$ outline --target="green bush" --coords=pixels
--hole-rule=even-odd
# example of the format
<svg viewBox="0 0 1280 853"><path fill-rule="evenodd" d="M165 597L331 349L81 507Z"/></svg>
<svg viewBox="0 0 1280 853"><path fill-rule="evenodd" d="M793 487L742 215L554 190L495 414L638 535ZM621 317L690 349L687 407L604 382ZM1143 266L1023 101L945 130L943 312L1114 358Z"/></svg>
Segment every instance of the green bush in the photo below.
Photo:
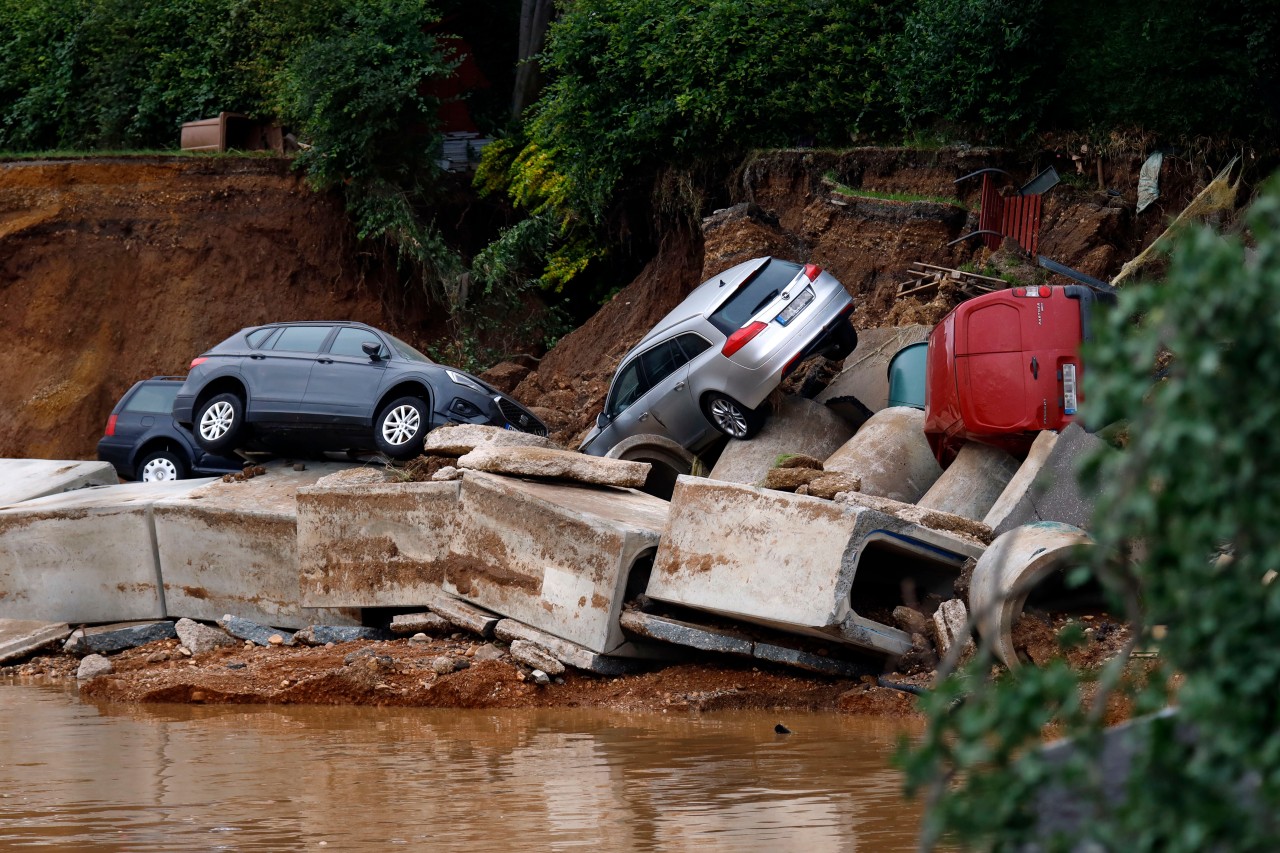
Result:
<svg viewBox="0 0 1280 853"><path fill-rule="evenodd" d="M1125 452L1085 460L1084 482L1102 489L1092 533L1097 543L1092 573L1111 589L1144 646L1158 650L1158 665L1144 679L1123 656L1101 673L1074 673L1061 663L989 679L990 661L982 658L942 684L928 703L931 725L924 743L906 759L910 782L930 786L936 799L927 824L930 835L949 830L969 843L992 849L1015 849L1034 838L1037 798L1049 785L1064 784L1104 812L1048 849L1072 849L1092 839L1104 849L1134 851L1273 850L1280 797L1280 547L1280 496L1273 473L1280 469L1280 445L1272 439L1280 412L1280 379L1268 369L1280 352L1280 183L1275 182L1253 205L1248 221L1257 251L1248 258L1240 240L1199 228L1183 235L1174 249L1167 281L1129 285L1083 355L1089 367L1083 416L1092 423L1128 422ZM1176 703L1179 723L1196 733L1190 742L1177 736L1174 724L1166 720L1137 729L1139 750L1123 798L1108 800L1101 792L1096 746L1106 696L1130 696L1136 714ZM1059 769L1046 764L1037 748L1049 722L1083 745L1076 760ZM1153 382L1153 365L1165 347L1174 356L1165 379ZM1164 636L1143 633L1143 625L1167 626Z"/></svg>

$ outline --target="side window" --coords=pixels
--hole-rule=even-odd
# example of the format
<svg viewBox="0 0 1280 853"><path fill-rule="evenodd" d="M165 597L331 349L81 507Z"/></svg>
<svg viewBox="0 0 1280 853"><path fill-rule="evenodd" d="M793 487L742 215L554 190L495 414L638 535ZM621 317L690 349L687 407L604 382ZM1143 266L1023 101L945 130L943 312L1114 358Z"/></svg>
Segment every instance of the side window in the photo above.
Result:
<svg viewBox="0 0 1280 853"><path fill-rule="evenodd" d="M693 359L703 352L711 347L711 343L696 333L687 333L679 336L676 340L680 345L685 355L686 361Z"/></svg>
<svg viewBox="0 0 1280 853"><path fill-rule="evenodd" d="M680 347L672 340L660 344L642 353L639 358L643 365L644 374L649 378L648 388L656 385L672 373L687 361Z"/></svg>
<svg viewBox="0 0 1280 853"><path fill-rule="evenodd" d="M124 407L124 411L155 413L168 413L172 410L173 404L181 383L175 382L171 382L163 384L145 385L141 387L129 398Z"/></svg>
<svg viewBox="0 0 1280 853"><path fill-rule="evenodd" d="M276 351L283 351L317 353L333 327L329 326L290 326L284 328L276 339L272 348Z"/></svg>
<svg viewBox="0 0 1280 853"><path fill-rule="evenodd" d="M363 343L368 342L377 343L385 355L385 347L376 334L364 329L349 327L344 327L339 329L337 334L329 350L329 354L333 355L357 357L368 360L368 356L363 349Z"/></svg>
<svg viewBox="0 0 1280 853"><path fill-rule="evenodd" d="M610 397L607 407L607 412L610 417L616 416L641 396L648 388L643 378L639 358L631 361L619 371L618 378Z"/></svg>
<svg viewBox="0 0 1280 853"><path fill-rule="evenodd" d="M262 347L270 336L277 329L271 328L262 328L249 333L246 337L249 346L256 349Z"/></svg>

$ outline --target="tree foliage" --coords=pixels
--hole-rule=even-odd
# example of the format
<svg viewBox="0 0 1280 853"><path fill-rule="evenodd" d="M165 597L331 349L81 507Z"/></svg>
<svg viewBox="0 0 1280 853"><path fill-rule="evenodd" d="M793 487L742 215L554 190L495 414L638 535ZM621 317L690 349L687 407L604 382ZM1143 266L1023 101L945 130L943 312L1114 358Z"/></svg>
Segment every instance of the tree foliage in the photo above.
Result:
<svg viewBox="0 0 1280 853"><path fill-rule="evenodd" d="M1087 459L1081 476L1102 489L1093 531L1097 546L1091 572L1126 600L1125 610L1136 626L1162 625L1167 632L1142 636L1143 645L1159 650L1158 666L1145 678L1122 678L1123 658L1099 676L1074 674L1061 664L989 680L990 660L980 660L946 682L930 700L931 728L924 744L906 760L913 784L935 784L930 831L951 830L969 842L1008 850L1035 839L1037 797L1053 782L1101 810L1069 839L1056 839L1063 850L1092 839L1105 849L1146 851L1271 850L1280 829L1274 817L1280 804L1280 616L1280 549L1273 534L1280 522L1280 496L1272 480L1280 465L1280 447L1272 439L1280 398L1270 393L1280 327L1280 185L1276 181L1253 205L1248 221L1257 248L1247 253L1239 238L1223 238L1204 227L1184 234L1174 250L1167 281L1130 285L1084 354L1089 368L1084 416L1091 423L1128 422L1125 452ZM1108 800L1102 791L1096 750L1106 696L1131 696L1137 714L1176 703L1176 720L1162 719L1137 728L1139 748L1122 800ZM1037 749L1050 722L1083 745L1073 762L1051 766ZM1153 382L1153 363L1165 348L1174 356L1165 379Z"/></svg>

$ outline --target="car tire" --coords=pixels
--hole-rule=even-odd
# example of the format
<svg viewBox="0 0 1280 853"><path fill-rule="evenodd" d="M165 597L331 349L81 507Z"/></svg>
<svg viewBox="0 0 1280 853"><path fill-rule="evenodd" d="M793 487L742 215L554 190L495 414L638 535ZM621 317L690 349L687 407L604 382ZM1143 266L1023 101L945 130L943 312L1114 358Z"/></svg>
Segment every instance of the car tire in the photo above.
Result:
<svg viewBox="0 0 1280 853"><path fill-rule="evenodd" d="M725 435L738 440L748 440L758 433L765 421L765 416L758 411L748 408L731 397L719 392L710 392L703 397L702 408L704 415L714 428Z"/></svg>
<svg viewBox="0 0 1280 853"><path fill-rule="evenodd" d="M427 406L422 399L415 397L402 397L392 401L379 412L374 423L374 441L379 451L393 459L406 460L421 454L425 436L430 427Z"/></svg>
<svg viewBox="0 0 1280 853"><path fill-rule="evenodd" d="M238 395L228 392L215 395L200 406L196 414L193 431L194 437L201 448L208 452L220 454L234 450L243 437L245 420L244 403Z"/></svg>
<svg viewBox="0 0 1280 853"><path fill-rule="evenodd" d="M144 457L137 466L138 481L143 482L162 482L185 479L189 476L187 463L178 455L168 450L153 451Z"/></svg>

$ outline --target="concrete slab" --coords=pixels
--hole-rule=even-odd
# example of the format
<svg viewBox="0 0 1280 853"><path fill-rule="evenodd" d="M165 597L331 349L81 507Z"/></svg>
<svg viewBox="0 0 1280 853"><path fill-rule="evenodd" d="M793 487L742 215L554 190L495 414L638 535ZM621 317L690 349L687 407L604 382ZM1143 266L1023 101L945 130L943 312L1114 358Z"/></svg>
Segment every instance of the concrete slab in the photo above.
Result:
<svg viewBox="0 0 1280 853"><path fill-rule="evenodd" d="M559 445L547 438L530 433L485 425L463 424L445 424L431 431L424 440L424 455L462 456L478 448L518 447L537 447L559 449Z"/></svg>
<svg viewBox="0 0 1280 853"><path fill-rule="evenodd" d="M684 477L678 481L646 593L653 599L893 655L902 654L912 646L909 634L865 616L858 611L889 612L902 600L904 586L911 587L919 600L932 590L948 591L965 559L983 552L981 544L917 525L873 509L741 485Z"/></svg>
<svg viewBox="0 0 1280 853"><path fill-rule="evenodd" d="M297 544L302 607L423 607L441 592L443 558L447 557L461 484L457 482L418 482L304 487L297 491Z"/></svg>
<svg viewBox="0 0 1280 853"><path fill-rule="evenodd" d="M158 501L188 494L210 484L210 479L92 487L30 500L0 510L0 618L56 620L71 623L96 623L165 618L167 614L154 536L153 507Z"/></svg>
<svg viewBox="0 0 1280 853"><path fill-rule="evenodd" d="M522 623L513 619L503 619L497 624L494 634L498 639L511 643L519 640L530 642L550 652L558 660L568 666L606 676L619 675L632 670L634 662L624 658L601 655L574 643Z"/></svg>
<svg viewBox="0 0 1280 853"><path fill-rule="evenodd" d="M71 633L64 645L64 651L71 654L111 654L160 640L177 638L176 625L170 620L160 620L103 625L78 629Z"/></svg>
<svg viewBox="0 0 1280 853"><path fill-rule="evenodd" d="M748 441L728 441L710 474L711 479L754 485L761 484L781 454L803 454L820 460L828 457L853 437L854 431L845 420L820 403L800 397L784 397L778 409L769 417L760 433Z"/></svg>
<svg viewBox="0 0 1280 853"><path fill-rule="evenodd" d="M33 499L92 486L118 485L121 481L110 463L95 461L66 461L35 459L0 459L0 508Z"/></svg>
<svg viewBox="0 0 1280 853"><path fill-rule="evenodd" d="M0 619L0 664L26 656L46 646L62 643L72 631L66 622L49 622L33 620Z"/></svg>
<svg viewBox="0 0 1280 853"><path fill-rule="evenodd" d="M431 611L455 626L467 630L485 638L493 637L497 624L501 621L500 617L487 610L444 594L440 594L432 598L429 604Z"/></svg>
<svg viewBox="0 0 1280 853"><path fill-rule="evenodd" d="M340 463L310 462L301 473L282 463L268 463L267 473L242 482L214 481L192 492L155 503L155 531L169 615L214 622L227 614L281 628L298 629L314 624L341 625L359 624L359 612L351 609L301 607L296 500L297 491L347 466Z"/></svg>
<svg viewBox="0 0 1280 853"><path fill-rule="evenodd" d="M824 468L829 471L841 471L861 478L863 493L913 504L921 498L940 476L942 472L924 435L924 411L909 407L891 407L877 412L858 430L857 434L825 460Z"/></svg>
<svg viewBox="0 0 1280 853"><path fill-rule="evenodd" d="M993 529L999 535L1029 523L1040 521L1060 522L1088 530L1092 524L1093 510L1097 495L1083 491L1076 479L1076 466L1082 456L1100 449L1110 449L1102 439L1086 431L1077 423L1072 423L1065 428L1054 441L1029 487L1024 490Z"/></svg>
<svg viewBox="0 0 1280 853"><path fill-rule="evenodd" d="M457 465L458 469L480 471L513 476L630 488L643 488L652 467L649 463L593 456L560 449L536 447L480 447L459 458Z"/></svg>
<svg viewBox="0 0 1280 853"><path fill-rule="evenodd" d="M444 590L477 605L575 643L597 654L634 654L617 623L633 568L655 550L669 510L668 502L631 490L573 484L549 484L468 472L463 479L456 526L445 571Z"/></svg>
<svg viewBox="0 0 1280 853"><path fill-rule="evenodd" d="M873 414L887 407L889 390L888 371L889 363L897 352L908 345L927 340L933 327L925 325L858 329L858 347L845 361L843 370L816 398L819 402L824 403L850 397L855 398Z"/></svg>
<svg viewBox="0 0 1280 853"><path fill-rule="evenodd" d="M958 515L977 521L984 519L1020 467L1020 462L1004 450L980 443L969 443L962 447L956 458L917 503L921 507Z"/></svg>

